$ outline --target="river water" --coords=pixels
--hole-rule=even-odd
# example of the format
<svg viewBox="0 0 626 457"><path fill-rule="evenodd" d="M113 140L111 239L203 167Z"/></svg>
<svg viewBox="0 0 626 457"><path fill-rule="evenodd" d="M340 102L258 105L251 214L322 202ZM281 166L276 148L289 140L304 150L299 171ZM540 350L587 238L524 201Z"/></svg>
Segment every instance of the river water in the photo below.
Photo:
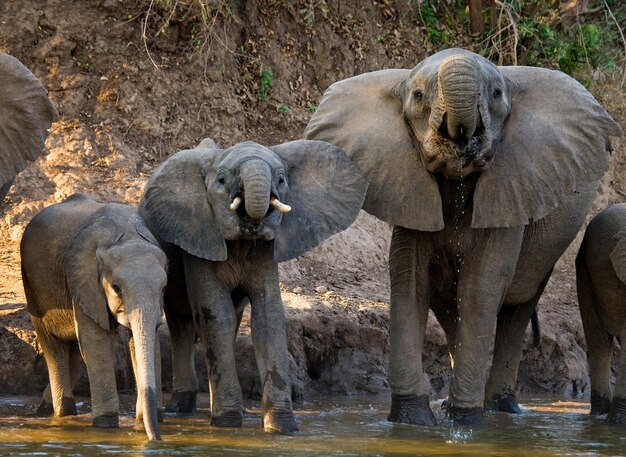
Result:
<svg viewBox="0 0 626 457"><path fill-rule="evenodd" d="M118 429L108 430L91 428L87 403L79 403L79 416L60 418L37 418L34 414L38 399L17 397L0 399L0 456L98 456L103 455L134 456L220 456L268 456L496 456L626 456L626 427L604 424L602 418L588 416L589 404L582 401L556 401L530 397L523 401L525 415L489 413L482 428L453 427L444 420L439 401L431 405L438 416L441 425L428 428L388 423L385 419L389 405L388 396L346 397L328 397L310 401L296 407L296 415L301 431L292 437L263 433L258 404L248 405L242 429L219 429L208 425L207 397L203 395L197 416L189 418L166 417L161 429L163 442L148 443L142 428L136 424L130 412L123 412Z"/></svg>

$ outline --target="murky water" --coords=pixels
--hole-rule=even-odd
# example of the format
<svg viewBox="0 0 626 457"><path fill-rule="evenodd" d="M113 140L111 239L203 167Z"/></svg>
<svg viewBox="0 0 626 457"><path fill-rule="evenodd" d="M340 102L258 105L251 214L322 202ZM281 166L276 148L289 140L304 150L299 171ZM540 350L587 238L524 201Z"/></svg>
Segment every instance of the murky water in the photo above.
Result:
<svg viewBox="0 0 626 457"><path fill-rule="evenodd" d="M104 430L90 427L91 416L87 414L66 418L34 418L37 399L19 397L0 400L0 455L23 456L90 456L109 455L132 456L148 455L163 456L235 455L318 456L408 455L431 456L626 456L626 428L604 424L602 420L588 415L589 405L583 402L558 402L529 398L524 404L527 413L518 416L496 413L488 413L484 426L475 429L452 427L443 421L442 414L438 412L442 425L432 428L390 424L385 419L390 399L382 397L323 398L298 406L296 413L301 432L294 436L279 436L263 433L258 405L251 405L244 418L244 426L240 429L221 429L208 426L208 409L201 408L196 416L189 418L166 417L161 429L163 442L147 443L141 426L137 426L130 413L124 413L118 429ZM440 401L431 405L439 412ZM87 405L79 405L79 410L87 411Z"/></svg>

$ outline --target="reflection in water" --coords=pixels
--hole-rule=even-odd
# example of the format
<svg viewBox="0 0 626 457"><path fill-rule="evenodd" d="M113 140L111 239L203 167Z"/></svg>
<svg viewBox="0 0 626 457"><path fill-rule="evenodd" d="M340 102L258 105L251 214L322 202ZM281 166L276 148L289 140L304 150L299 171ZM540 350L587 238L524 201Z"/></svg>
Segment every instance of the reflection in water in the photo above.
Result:
<svg viewBox="0 0 626 457"><path fill-rule="evenodd" d="M580 402L557 402L532 399L525 403L525 414L516 416L502 413L488 413L483 427L453 427L445 421L440 410L440 402L433 403L432 408L438 412L440 426L428 428L388 423L385 419L389 401L386 396L374 397L324 398L305 403L296 410L296 417L302 431L293 436L272 435L263 432L258 404L247 410L242 429L221 429L209 426L206 397L197 415L191 418L166 417L161 429L163 441L158 443L147 442L141 425L137 425L131 413L124 413L118 429L95 429L90 426L91 420L87 405L82 405L80 416L60 418L35 418L37 400L30 398L0 399L0 455L81 456L118 455L123 456L230 455L331 456L383 455L464 456L626 456L626 428L603 424L602 419L588 416L589 404Z"/></svg>

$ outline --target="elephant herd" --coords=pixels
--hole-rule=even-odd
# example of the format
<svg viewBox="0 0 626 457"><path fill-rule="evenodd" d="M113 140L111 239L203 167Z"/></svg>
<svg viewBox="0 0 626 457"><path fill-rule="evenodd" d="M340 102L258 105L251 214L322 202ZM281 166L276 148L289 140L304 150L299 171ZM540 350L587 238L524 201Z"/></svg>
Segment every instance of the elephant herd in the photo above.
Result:
<svg viewBox="0 0 626 457"><path fill-rule="evenodd" d="M261 405L264 430L288 434L298 430L293 411L284 313L279 287L278 262L295 258L351 224L361 208L394 226L388 262L391 282L389 383L391 390L389 421L423 425L436 424L429 403L429 383L421 364L428 312L432 310L445 331L453 367L446 416L460 423L480 424L485 410L520 412L516 399L516 381L525 331L554 266L582 226L608 164L611 136L621 136L621 129L583 86L561 72L531 67L499 67L479 55L462 49L447 49L425 59L411 70L393 69L362 74L330 85L304 132L304 139L270 147L247 141L224 149L209 139L170 157L150 176L138 207L97 201L81 193L44 209L29 222L21 242L22 273L28 309L48 366L50 382L38 411L42 415L77 414L71 388L82 357L89 373L94 427L116 427L119 413L111 336L119 324L131 330L130 350L137 386L137 419L142 419L149 439L160 439L158 423L161 418L160 351L155 335L164 311L172 342L173 390L166 411L178 414L194 413L198 386L192 355L196 337L200 339L208 370L212 425L238 427L242 424L242 393L237 378L234 343L244 308L250 303L252 340L263 391ZM589 356L592 414L608 413L606 420L626 424L626 351L622 351L616 385L611 394L609 370L614 338L626 338L626 203L606 209L590 222L576 261L578 296ZM17 59L0 53L0 177L7 190L13 177L44 150L44 140L56 113L42 85Z"/></svg>

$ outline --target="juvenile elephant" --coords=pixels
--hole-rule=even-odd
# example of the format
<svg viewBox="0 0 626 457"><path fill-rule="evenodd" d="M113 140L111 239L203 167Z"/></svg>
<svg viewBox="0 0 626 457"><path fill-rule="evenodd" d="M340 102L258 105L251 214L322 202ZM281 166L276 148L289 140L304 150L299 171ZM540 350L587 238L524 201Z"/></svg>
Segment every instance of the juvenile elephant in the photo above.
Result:
<svg viewBox="0 0 626 457"><path fill-rule="evenodd" d="M525 329L556 262L578 232L595 194L599 179L608 167L607 152L610 135L621 135L621 130L585 88L561 72L529 67L499 67L475 53L453 48L427 58L411 70L392 69L372 72L338 82L329 87L305 131L306 138L328 141L344 149L370 182L363 209L394 225L390 251L391 304L389 381L393 396L389 421L422 424L435 424L428 402L429 384L422 367L422 353L429 305L445 329L453 363L447 415L460 422L480 423L486 396L493 408L517 412L516 381ZM485 379L495 341L493 365L487 384Z"/></svg>
<svg viewBox="0 0 626 457"><path fill-rule="evenodd" d="M0 200L7 193L16 174L24 169L28 161L34 160L44 153L44 143L52 122L56 117L56 112L48 97L46 90L30 71L17 59L7 54L0 52Z"/></svg>
<svg viewBox="0 0 626 457"><path fill-rule="evenodd" d="M76 356L76 342L87 367L91 393L93 425L99 427L117 427L119 406L114 368L115 357L112 337L118 324L129 328L132 333L130 348L137 386L137 419L143 419L146 432L151 441L160 439L157 420L160 383L155 377L160 374L160 360L155 370L155 350L160 354L155 340L157 327L162 321L163 290L166 284L166 256L135 210L127 205L99 203L84 194L75 194L61 203L49 206L34 217L25 230L21 243L22 274L28 309L48 366L54 414L60 416L77 414L72 392L71 358ZM45 410L49 400L44 394L44 402L40 408Z"/></svg>
<svg viewBox="0 0 626 457"><path fill-rule="evenodd" d="M601 414L608 413L607 422L626 424L626 332L626 203L612 205L604 210L591 221L587 229L576 260L577 292L586 341L591 385L591 414ZM618 338L622 345L618 366L616 383L611 396L609 377L614 338Z"/></svg>
<svg viewBox="0 0 626 457"><path fill-rule="evenodd" d="M222 150L209 140L205 140L195 149L182 151L169 158L148 180L140 205L140 213L149 227L163 242L170 264L169 282L165 294L165 310L173 347L173 397L167 411L181 413L193 413L198 386L193 364L194 321L206 358L210 388L212 424L219 426L242 426L242 396L235 365L235 340L245 304L251 303L251 328L256 360L263 386L262 404L264 430L288 433L298 430L292 411L290 378L284 314L278 279L278 263L301 255L331 235L348 227L357 216L365 195L366 184L360 173L340 149L325 142L300 140L267 148L254 142L244 142Z"/></svg>

